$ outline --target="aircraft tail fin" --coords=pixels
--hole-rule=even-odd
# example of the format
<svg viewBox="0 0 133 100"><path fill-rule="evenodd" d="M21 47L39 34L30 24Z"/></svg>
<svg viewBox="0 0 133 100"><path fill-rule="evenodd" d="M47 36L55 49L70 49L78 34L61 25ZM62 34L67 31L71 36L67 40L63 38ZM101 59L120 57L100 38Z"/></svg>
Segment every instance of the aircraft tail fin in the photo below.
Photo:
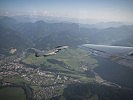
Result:
<svg viewBox="0 0 133 100"><path fill-rule="evenodd" d="M129 56L133 56L133 51L131 52L128 53Z"/></svg>

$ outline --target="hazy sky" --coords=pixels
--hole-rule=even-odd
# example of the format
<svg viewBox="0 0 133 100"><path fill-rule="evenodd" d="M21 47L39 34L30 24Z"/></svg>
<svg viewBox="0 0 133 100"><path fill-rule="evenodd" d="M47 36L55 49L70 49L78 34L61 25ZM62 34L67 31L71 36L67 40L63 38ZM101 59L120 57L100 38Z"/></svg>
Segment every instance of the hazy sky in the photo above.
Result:
<svg viewBox="0 0 133 100"><path fill-rule="evenodd" d="M133 23L133 0L0 0L0 15L11 15L9 16L18 15L28 15L33 16L31 15L47 16L66 17L70 18L87 19L94 19L102 21L116 21L129 22Z"/></svg>

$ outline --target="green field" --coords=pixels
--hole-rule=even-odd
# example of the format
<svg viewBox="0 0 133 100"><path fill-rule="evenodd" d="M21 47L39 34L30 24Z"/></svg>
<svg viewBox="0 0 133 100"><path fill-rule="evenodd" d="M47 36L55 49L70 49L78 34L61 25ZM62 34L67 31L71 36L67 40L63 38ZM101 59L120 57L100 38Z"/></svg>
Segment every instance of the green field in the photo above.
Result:
<svg viewBox="0 0 133 100"><path fill-rule="evenodd" d="M22 88L14 87L8 87L0 89L0 100L26 100L26 96L23 89Z"/></svg>
<svg viewBox="0 0 133 100"><path fill-rule="evenodd" d="M87 78L84 74L84 70L82 68L83 65L87 66L88 69L92 69L96 67L97 67L98 63L97 65L97 60L93 58L85 51L81 49L77 48L70 48L65 50L64 50L60 52L55 55L47 57L35 57L34 54L32 54L24 58L22 61L23 62L30 65L37 66L41 66L41 68L45 70L46 69L52 70L64 73L65 74L69 75L73 77L76 77L82 80L87 80L88 76Z"/></svg>
<svg viewBox="0 0 133 100"><path fill-rule="evenodd" d="M82 64L82 63L87 65L89 68L93 68L97 66L97 60L89 56L87 52L81 49L77 48L78 49L70 49L64 50L60 52L56 55L51 56L47 57L35 57L34 54L32 54L26 57L23 61L24 63L34 65L45 65L42 67L47 67L47 66L51 67L55 69L65 70L68 69L64 67L68 67L69 70L77 71L81 71L81 68L80 68ZM47 61L50 59L53 59L57 62L51 62ZM58 62L62 62L62 64L60 63L59 65ZM64 62L64 66L63 64Z"/></svg>

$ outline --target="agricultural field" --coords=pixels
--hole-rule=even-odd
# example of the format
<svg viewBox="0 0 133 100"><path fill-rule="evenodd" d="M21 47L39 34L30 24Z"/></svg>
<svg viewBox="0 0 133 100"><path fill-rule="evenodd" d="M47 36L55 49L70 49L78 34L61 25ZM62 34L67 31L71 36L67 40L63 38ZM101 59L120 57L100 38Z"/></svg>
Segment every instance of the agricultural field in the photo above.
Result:
<svg viewBox="0 0 133 100"><path fill-rule="evenodd" d="M26 97L23 89L22 88L14 87L7 87L0 89L0 100L26 100Z"/></svg>
<svg viewBox="0 0 133 100"><path fill-rule="evenodd" d="M93 58L90 56L89 55L87 52L81 49L77 48L69 48L71 49L64 50L53 56L45 57L35 57L34 54L32 54L24 58L22 62L26 63L27 64L39 66L40 64L43 67L48 67L53 68L59 70L74 71L81 72L84 70L81 67L85 66L90 69L92 69L98 66L97 60Z"/></svg>

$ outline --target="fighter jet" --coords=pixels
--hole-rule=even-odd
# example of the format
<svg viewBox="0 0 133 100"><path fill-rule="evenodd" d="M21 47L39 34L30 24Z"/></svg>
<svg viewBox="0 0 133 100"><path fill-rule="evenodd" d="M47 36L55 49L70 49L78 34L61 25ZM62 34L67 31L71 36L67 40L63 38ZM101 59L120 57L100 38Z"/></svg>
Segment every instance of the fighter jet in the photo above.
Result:
<svg viewBox="0 0 133 100"><path fill-rule="evenodd" d="M45 57L49 56L54 55L61 50L64 49L68 48L68 46L58 46L54 48L55 49L44 51L45 50L42 51L38 49L34 48L30 48L30 50L32 50L35 54L36 57L44 56Z"/></svg>
<svg viewBox="0 0 133 100"><path fill-rule="evenodd" d="M133 47L117 46L100 45L91 44L85 44L81 46L80 47L88 51L88 53L93 54L91 55L99 56L105 58L107 58L120 64L131 67L133 70Z"/></svg>

